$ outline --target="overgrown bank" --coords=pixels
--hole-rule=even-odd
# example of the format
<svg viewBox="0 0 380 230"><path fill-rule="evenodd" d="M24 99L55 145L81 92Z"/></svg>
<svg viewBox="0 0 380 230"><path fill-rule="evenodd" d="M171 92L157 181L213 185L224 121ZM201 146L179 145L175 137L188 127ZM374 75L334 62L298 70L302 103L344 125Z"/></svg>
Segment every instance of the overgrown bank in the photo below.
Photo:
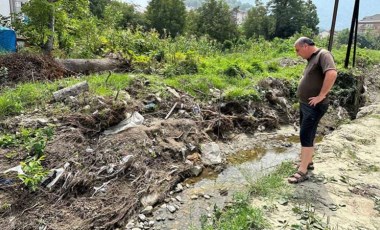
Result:
<svg viewBox="0 0 380 230"><path fill-rule="evenodd" d="M124 225L126 221L144 207L161 203L178 182L196 174L194 170L206 166L200 144L228 138L236 132L254 133L273 130L281 124L292 123L296 120L297 106L294 95L296 79L292 79L304 64L295 59L279 58L270 62L256 62L254 66L261 71L251 73L243 60L250 62L249 57L240 59L233 52L226 57L218 56L201 61L196 65L202 67L197 74L168 76L160 74L142 74L143 69L138 69L132 73L67 78L51 82L37 80L2 88L0 98L1 114L4 119L1 124L1 169L8 169L20 164L29 182L25 184L16 173L7 173L1 188L2 215L1 226L6 229L33 228L37 227L90 229L95 228L113 228ZM362 80L343 72L342 82L334 95L337 106L351 106L353 101L361 101ZM90 89L60 101L51 100L53 92L84 80L88 82ZM132 118L137 111L144 119L143 124L112 135L105 135L104 131L117 124L125 118ZM48 128L52 131L48 138L40 131ZM337 124L330 124L329 128L334 129ZM278 47L289 47L279 42ZM254 49L265 49L260 44ZM229 63L228 59L237 61L233 64ZM40 184L42 178L49 178ZM280 55L273 51L271 55Z"/></svg>

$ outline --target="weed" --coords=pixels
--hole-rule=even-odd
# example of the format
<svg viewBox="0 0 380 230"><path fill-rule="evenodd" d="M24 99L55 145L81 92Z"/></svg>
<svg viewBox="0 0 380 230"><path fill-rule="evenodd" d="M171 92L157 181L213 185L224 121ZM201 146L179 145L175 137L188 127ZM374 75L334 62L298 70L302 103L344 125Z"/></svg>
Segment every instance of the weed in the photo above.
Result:
<svg viewBox="0 0 380 230"><path fill-rule="evenodd" d="M250 206L248 194L237 194L234 198L234 204L226 210L221 210L216 206L214 206L214 214L211 223L208 223L206 217L201 218L202 228L203 230L224 229L222 230L233 229L262 229L267 228L268 224L264 218L261 210Z"/></svg>
<svg viewBox="0 0 380 230"><path fill-rule="evenodd" d="M44 169L40 162L44 160L44 156L39 157L41 158L36 158L34 157L24 162L20 162L21 167L24 173L25 174L18 174L19 179L27 186L33 191L35 191L42 180L48 173L48 171Z"/></svg>
<svg viewBox="0 0 380 230"><path fill-rule="evenodd" d="M282 196L287 195L287 191L289 187L288 183L285 183L284 178L290 175L294 172L294 169L291 162L284 162L273 172L266 176L259 178L255 183L251 185L250 190L252 194L252 195L261 196Z"/></svg>
<svg viewBox="0 0 380 230"><path fill-rule="evenodd" d="M5 203L1 205L0 208L0 213L4 213L5 212L11 208L11 204L7 203Z"/></svg>
<svg viewBox="0 0 380 230"><path fill-rule="evenodd" d="M5 148L15 146L16 142L16 140L15 135L7 134L5 134L0 136L0 147Z"/></svg>
<svg viewBox="0 0 380 230"><path fill-rule="evenodd" d="M273 62L275 61L268 63L267 70L268 68L268 72L278 72L280 68L279 67L279 63L277 62Z"/></svg>

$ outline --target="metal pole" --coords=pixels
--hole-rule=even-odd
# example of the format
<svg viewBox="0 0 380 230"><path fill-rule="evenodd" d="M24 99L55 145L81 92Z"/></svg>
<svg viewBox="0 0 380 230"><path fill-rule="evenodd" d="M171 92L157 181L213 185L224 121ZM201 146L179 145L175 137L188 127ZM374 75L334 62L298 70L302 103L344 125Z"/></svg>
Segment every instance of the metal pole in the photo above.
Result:
<svg viewBox="0 0 380 230"><path fill-rule="evenodd" d="M335 0L335 2L332 21L330 32L329 41L328 50L331 51L332 49L334 33L335 33L335 26L337 13L339 2L339 0Z"/></svg>
<svg viewBox="0 0 380 230"><path fill-rule="evenodd" d="M357 8L358 6L356 17L355 29L354 48L353 59L352 66L355 67L356 58L356 54L357 40L358 27L358 23L360 3L359 2ZM357 1L360 2L360 0Z"/></svg>
<svg viewBox="0 0 380 230"><path fill-rule="evenodd" d="M13 15L12 16L13 10L13 0L9 0L9 7L10 13L9 14L11 17L11 24L14 20Z"/></svg>
<svg viewBox="0 0 380 230"><path fill-rule="evenodd" d="M359 0L357 0L355 1L355 5L354 7L352 19L351 26L350 30L348 43L345 62L344 68L348 68L349 61L351 49L353 37L354 27L356 22L355 21L356 15L358 15L358 10Z"/></svg>

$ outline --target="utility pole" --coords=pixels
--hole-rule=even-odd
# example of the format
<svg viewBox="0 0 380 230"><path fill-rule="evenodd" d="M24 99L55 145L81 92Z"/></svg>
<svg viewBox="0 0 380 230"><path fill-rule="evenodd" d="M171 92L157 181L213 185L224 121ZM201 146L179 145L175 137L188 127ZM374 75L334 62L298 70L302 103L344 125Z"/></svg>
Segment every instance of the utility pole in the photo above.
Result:
<svg viewBox="0 0 380 230"><path fill-rule="evenodd" d="M347 49L345 63L344 67L347 68L348 68L349 61L352 43L353 42L354 30L357 31L358 19L359 10L360 0L355 0L355 2L352 19L351 26L349 34L349 37ZM355 47L356 47L357 37L357 32L355 32ZM354 60L353 60L353 66L355 66ZM356 48L355 48L354 52L356 52ZM354 54L354 58L356 55L357 54Z"/></svg>
<svg viewBox="0 0 380 230"><path fill-rule="evenodd" d="M337 13L339 2L339 0L335 0L335 2L332 21L330 32L329 42L328 49L330 51L332 50L333 40L333 39L335 32L335 26Z"/></svg>

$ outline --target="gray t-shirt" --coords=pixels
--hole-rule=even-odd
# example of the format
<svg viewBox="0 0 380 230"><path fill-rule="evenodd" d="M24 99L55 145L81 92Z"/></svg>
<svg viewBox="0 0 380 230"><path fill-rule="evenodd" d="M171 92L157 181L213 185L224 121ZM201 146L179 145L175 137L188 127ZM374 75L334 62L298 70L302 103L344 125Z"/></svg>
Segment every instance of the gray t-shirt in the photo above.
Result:
<svg viewBox="0 0 380 230"><path fill-rule="evenodd" d="M325 76L325 73L329 70L336 70L336 67L333 58L332 54L328 51L323 49L318 49L315 53L314 52L308 60L308 63L304 71L303 76L300 81L297 91L297 95L298 95L300 102L309 103L309 98L312 97L318 96L321 90ZM326 104L324 103L329 103L327 95L326 97L321 103Z"/></svg>

